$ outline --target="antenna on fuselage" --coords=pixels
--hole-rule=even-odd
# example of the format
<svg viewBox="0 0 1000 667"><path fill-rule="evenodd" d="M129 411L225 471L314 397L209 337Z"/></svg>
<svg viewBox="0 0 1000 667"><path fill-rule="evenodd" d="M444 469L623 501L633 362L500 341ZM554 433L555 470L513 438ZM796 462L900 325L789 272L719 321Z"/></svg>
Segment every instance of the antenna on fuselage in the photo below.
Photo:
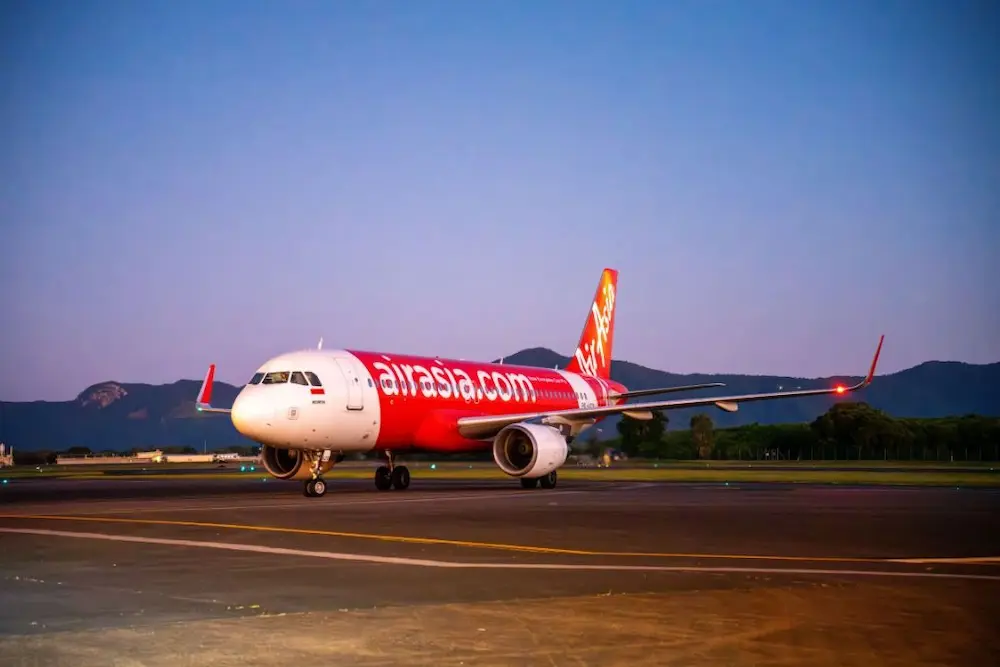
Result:
<svg viewBox="0 0 1000 667"><path fill-rule="evenodd" d="M322 336L319 340L317 348L319 350L322 350L323 338Z"/></svg>
<svg viewBox="0 0 1000 667"><path fill-rule="evenodd" d="M504 360L504 357L501 357L499 361L499 364L502 365Z"/></svg>

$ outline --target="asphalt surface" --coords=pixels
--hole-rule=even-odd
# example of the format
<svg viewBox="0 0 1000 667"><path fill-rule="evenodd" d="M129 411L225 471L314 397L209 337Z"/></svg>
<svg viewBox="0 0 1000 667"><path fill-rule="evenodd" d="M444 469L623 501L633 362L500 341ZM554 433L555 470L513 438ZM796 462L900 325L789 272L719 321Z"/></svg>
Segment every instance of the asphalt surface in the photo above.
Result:
<svg viewBox="0 0 1000 667"><path fill-rule="evenodd" d="M0 665L282 665L315 662L360 665L872 665L1000 665L1000 531L996 530L1000 491L991 489L833 487L796 485L561 482L557 489L525 491L508 482L429 482L415 474L410 490L379 493L369 481L330 479L325 498L303 498L298 484L266 480L33 480L0 489Z"/></svg>

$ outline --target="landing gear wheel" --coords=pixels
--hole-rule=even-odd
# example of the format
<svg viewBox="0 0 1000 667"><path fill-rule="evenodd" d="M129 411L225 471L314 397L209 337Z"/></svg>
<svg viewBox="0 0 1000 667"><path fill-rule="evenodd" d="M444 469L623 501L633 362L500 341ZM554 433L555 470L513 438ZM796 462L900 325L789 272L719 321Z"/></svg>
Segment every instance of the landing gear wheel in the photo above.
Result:
<svg viewBox="0 0 1000 667"><path fill-rule="evenodd" d="M557 471L554 470L547 475L539 479L540 484L542 488L546 489L550 489L555 488L557 481Z"/></svg>
<svg viewBox="0 0 1000 667"><path fill-rule="evenodd" d="M393 487L398 490L406 489L410 483L410 474L406 466L395 466L391 473L391 482Z"/></svg>
<svg viewBox="0 0 1000 667"><path fill-rule="evenodd" d="M520 481L521 487L525 489L532 489L536 488L538 482L538 478L521 478Z"/></svg>
<svg viewBox="0 0 1000 667"><path fill-rule="evenodd" d="M380 491L385 491L390 489L392 485L392 479L390 470L388 466L379 466L375 472L375 486Z"/></svg>
<svg viewBox="0 0 1000 667"><path fill-rule="evenodd" d="M324 495L326 491L326 485L324 480L320 478L312 480L308 480L304 483L303 494L307 497L320 497Z"/></svg>

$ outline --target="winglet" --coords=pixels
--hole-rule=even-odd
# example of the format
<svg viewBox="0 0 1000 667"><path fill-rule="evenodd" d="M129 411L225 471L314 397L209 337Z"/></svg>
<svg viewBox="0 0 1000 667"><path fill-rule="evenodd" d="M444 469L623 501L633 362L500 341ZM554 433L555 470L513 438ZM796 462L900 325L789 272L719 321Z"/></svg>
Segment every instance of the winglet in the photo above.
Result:
<svg viewBox="0 0 1000 667"><path fill-rule="evenodd" d="M836 386L836 391L839 395L848 392L852 392L867 387L873 380L884 339L884 333L880 338L867 375L858 383L850 387L846 387L842 385Z"/></svg>
<svg viewBox="0 0 1000 667"><path fill-rule="evenodd" d="M209 367L200 389L196 402L196 406L199 411L205 408L211 408L211 399L216 365L212 363Z"/></svg>
<svg viewBox="0 0 1000 667"><path fill-rule="evenodd" d="M872 382L884 340L884 334L881 336L867 376L864 381L863 386L866 386Z"/></svg>
<svg viewBox="0 0 1000 667"><path fill-rule="evenodd" d="M199 412L222 413L230 413L232 409L216 408L211 405L211 401L215 370L215 364L211 364L202 383L196 402L196 410Z"/></svg>

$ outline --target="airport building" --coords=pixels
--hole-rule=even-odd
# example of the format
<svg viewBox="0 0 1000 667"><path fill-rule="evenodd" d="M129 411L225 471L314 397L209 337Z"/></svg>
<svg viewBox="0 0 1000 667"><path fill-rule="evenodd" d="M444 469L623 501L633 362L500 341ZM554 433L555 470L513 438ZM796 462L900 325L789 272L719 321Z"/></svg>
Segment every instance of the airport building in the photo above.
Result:
<svg viewBox="0 0 1000 667"><path fill-rule="evenodd" d="M94 465L151 463L212 463L252 461L258 461L260 456L252 457L242 457L234 453L177 454L164 453L161 449L146 451L140 451L131 456L96 456L92 455L84 456L56 456L56 465Z"/></svg>

